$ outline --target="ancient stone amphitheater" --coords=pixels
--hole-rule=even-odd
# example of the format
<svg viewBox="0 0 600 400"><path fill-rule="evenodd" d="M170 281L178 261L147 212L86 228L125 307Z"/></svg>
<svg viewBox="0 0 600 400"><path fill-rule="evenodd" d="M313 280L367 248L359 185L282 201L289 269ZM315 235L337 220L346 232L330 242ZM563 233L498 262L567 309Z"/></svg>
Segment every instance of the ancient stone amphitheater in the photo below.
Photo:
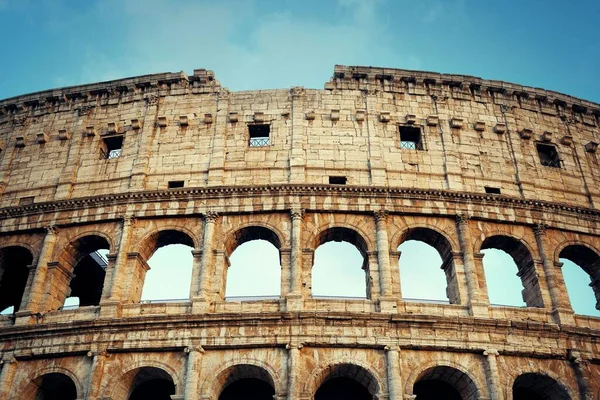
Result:
<svg viewBox="0 0 600 400"><path fill-rule="evenodd" d="M391 69L338 66L322 91L301 88L232 93L221 87L211 71L197 69L193 75L166 73L34 93L0 101L0 309L13 309L0 317L0 399L407 399L598 399L600 390L600 319L574 314L566 290L559 259L570 259L589 274L596 297L600 300L600 105L554 92L473 77ZM280 251L281 294L280 298L235 302L224 298L229 256L240 244L257 239L267 240ZM364 259L367 299L318 298L310 293L314 249L329 241L345 241L357 246ZM415 239L435 247L442 258L449 304L402 300L398 244ZM140 302L149 257L160 247L176 242L194 247L192 281L187 302ZM480 251L493 248L506 251L517 263L526 307L491 306ZM63 307L66 297L79 297L79 308ZM96 254L98 249L109 249L106 263Z"/></svg>

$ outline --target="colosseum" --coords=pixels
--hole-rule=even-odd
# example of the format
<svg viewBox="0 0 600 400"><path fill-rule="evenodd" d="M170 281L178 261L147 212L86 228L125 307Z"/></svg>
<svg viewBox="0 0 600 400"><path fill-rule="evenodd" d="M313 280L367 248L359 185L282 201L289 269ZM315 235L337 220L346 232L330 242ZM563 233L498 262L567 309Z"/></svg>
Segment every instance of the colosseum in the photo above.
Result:
<svg viewBox="0 0 600 400"><path fill-rule="evenodd" d="M552 91L467 76L367 67L338 66L322 90L302 88L233 92L223 88L210 70L157 74L33 93L0 101L0 309L9 310L0 315L0 399L176 399L197 400L260 399L320 400L407 399L600 399L600 318L575 314L567 292L561 260L568 259L585 271L600 309L600 105ZM235 299L225 297L230 254L239 246L253 240L266 240L278 250L281 269L280 295L275 298ZM363 258L365 299L313 296L312 269L316 248L333 240L355 245ZM157 249L174 243L193 247L189 297L182 301L140 301L150 257ZM411 239L434 247L443 261L439 274L446 283L447 303L403 299L398 246ZM500 249L514 258L522 286L523 307L491 305L482 259L485 249ZM65 307L66 298L79 298L79 307ZM108 250L106 260L98 256L100 249Z"/></svg>

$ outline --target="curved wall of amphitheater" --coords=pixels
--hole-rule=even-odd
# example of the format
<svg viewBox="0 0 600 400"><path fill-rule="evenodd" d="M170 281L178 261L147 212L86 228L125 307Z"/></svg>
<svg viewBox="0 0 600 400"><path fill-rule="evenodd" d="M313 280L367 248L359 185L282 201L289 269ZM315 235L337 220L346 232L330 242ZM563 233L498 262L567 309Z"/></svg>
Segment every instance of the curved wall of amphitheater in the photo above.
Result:
<svg viewBox="0 0 600 400"><path fill-rule="evenodd" d="M600 319L574 314L567 295L559 258L572 259L590 275L596 296L600 300L600 140L600 105L550 91L472 77L389 69L338 66L324 90L290 89L229 93L208 70L196 70L193 75L167 73L35 93L0 101L0 308L15 307L15 314L0 316L0 398L45 399L60 391L62 399L133 399L145 390L168 391L171 399L219 399L224 389L265 386L279 399L311 399L329 383L330 392L317 394L317 399L333 398L330 391L354 385L356 399L427 399L427 390L455 391L461 399L598 399L600 390ZM280 298L255 301L226 301L224 294L229 256L239 244L255 239L266 239L279 249L282 273ZM311 268L316 247L331 240L354 243L364 257L367 299L322 299L311 296ZM407 240L421 240L435 247L442 257L449 304L402 301L398 245ZM145 303L140 301L149 256L159 247L179 242L195 248L189 301ZM516 259L527 308L490 306L480 250L487 248L503 249ZM108 247L108 265L87 277L96 285L74 287L77 267L88 253ZM78 291L82 306L63 310L64 300Z"/></svg>

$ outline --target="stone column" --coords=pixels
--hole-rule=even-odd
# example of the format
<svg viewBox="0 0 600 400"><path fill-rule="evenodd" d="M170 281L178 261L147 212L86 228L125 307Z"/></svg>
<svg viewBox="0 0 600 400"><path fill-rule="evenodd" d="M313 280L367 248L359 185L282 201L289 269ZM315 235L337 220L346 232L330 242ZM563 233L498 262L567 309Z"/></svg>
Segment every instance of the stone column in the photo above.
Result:
<svg viewBox="0 0 600 400"><path fill-rule="evenodd" d="M387 375L389 398L391 400L402 400L403 397L402 392L403 391L402 386L400 366L399 362L400 360L399 354L401 349L397 346L385 346L386 355Z"/></svg>
<svg viewBox="0 0 600 400"><path fill-rule="evenodd" d="M111 308L122 301L123 291L126 290L125 283L125 277L128 272L124 270L127 263L127 254L129 250L130 240L132 231L135 224L135 220L133 216L129 215L124 215L122 219L121 235L120 240L111 280L108 287L105 288L108 294L108 301L104 303Z"/></svg>
<svg viewBox="0 0 600 400"><path fill-rule="evenodd" d="M92 357L92 362L91 364L89 377L86 390L86 394L85 398L92 400L100 400L100 390L102 385L102 381L104 372L104 367L107 356L106 351L91 351L87 353L88 357Z"/></svg>
<svg viewBox="0 0 600 400"><path fill-rule="evenodd" d="M11 387L17 367L17 362L11 354L10 358L5 356L2 360L1 364L0 381L0 399L9 399L11 394Z"/></svg>
<svg viewBox="0 0 600 400"><path fill-rule="evenodd" d="M380 292L379 278L380 274L378 262L378 251L368 251L365 255L365 265L364 269L366 274L366 292L367 298L376 304L380 303L379 302L381 293Z"/></svg>
<svg viewBox="0 0 600 400"><path fill-rule="evenodd" d="M292 343L285 346L288 350L287 375L288 380L287 389L287 400L294 400L299 398L300 392L300 387L298 386L299 364L300 354L300 350L304 345L296 343Z"/></svg>
<svg viewBox="0 0 600 400"><path fill-rule="evenodd" d="M199 393L199 379L201 367L202 357L204 350L201 346L188 346L185 350L188 354L186 366L185 389L184 387L185 400L197 400Z"/></svg>
<svg viewBox="0 0 600 400"><path fill-rule="evenodd" d="M533 228L539 253L542 262L551 301L552 312L556 323L574 325L574 313L570 305L565 285L559 270L557 273L554 263L548 253L547 237L546 232L546 225L539 223Z"/></svg>
<svg viewBox="0 0 600 400"><path fill-rule="evenodd" d="M574 371L577 381L580 396L582 400L593 400L594 396L590 389L590 384L589 379L593 379L589 373L588 367L590 362L586 359L583 359L582 355L579 351L575 350L569 350L568 355L569 360Z"/></svg>
<svg viewBox="0 0 600 400"><path fill-rule="evenodd" d="M305 98L305 91L303 87L293 87L290 89L291 105L290 141L289 172L289 179L290 183L304 183L305 179L306 157L303 145L306 127L304 110Z"/></svg>
<svg viewBox="0 0 600 400"><path fill-rule="evenodd" d="M469 312L474 316L488 317L489 313L488 309L489 301L486 303L482 298L479 286L478 271L476 271L475 265L473 257L468 224L469 217L465 215L457 215L456 219L456 223L463 261L464 270L466 278Z"/></svg>
<svg viewBox="0 0 600 400"><path fill-rule="evenodd" d="M48 272L48 263L52 261L55 246L57 238L58 230L55 226L50 226L46 228L46 234L34 274L32 283L26 300L24 309L16 313L17 319L16 324L20 324L20 316L27 316L31 314L39 312L45 295L44 291L45 287L46 279Z"/></svg>
<svg viewBox="0 0 600 400"><path fill-rule="evenodd" d="M292 209L290 213L291 223L291 253L289 281L289 292L286 301L286 307L287 311L300 310L303 304L302 287L302 281L303 257L301 243L301 234L303 214L303 210L299 209Z"/></svg>
<svg viewBox="0 0 600 400"><path fill-rule="evenodd" d="M503 400L504 398L500 384L500 380L499 375L497 364L497 358L499 354L498 350L490 349L483 352L483 354L486 358L486 379L488 388L490 395L490 400Z"/></svg>
<svg viewBox="0 0 600 400"><path fill-rule="evenodd" d="M200 279L201 267L202 255L203 253L202 249L193 249L191 252L193 257L192 268L191 280L190 291L190 296L189 296L191 300L197 297L200 291Z"/></svg>
<svg viewBox="0 0 600 400"><path fill-rule="evenodd" d="M28 271L28 275L26 283L18 310L14 311L17 312L26 309L28 300L28 295L31 291L36 271L37 264L32 264L27 266Z"/></svg>
<svg viewBox="0 0 600 400"><path fill-rule="evenodd" d="M392 287L391 266L389 256L389 243L387 231L387 218L388 214L385 210L375 211L374 215L376 223L376 239L380 289L380 311L385 312L397 312L397 301L393 298Z"/></svg>
<svg viewBox="0 0 600 400"><path fill-rule="evenodd" d="M211 282L211 272L213 269L213 246L215 225L218 218L218 213L210 211L204 215L204 232L202 246L202 252L200 261L199 276L199 290L195 297L191 299L193 304L192 308L194 312L206 312L210 301L209 297Z"/></svg>
<svg viewBox="0 0 600 400"><path fill-rule="evenodd" d="M301 271L302 280L301 283L301 288L302 298L312 298L312 268L314 264L314 249L303 248L302 251L302 265L306 267Z"/></svg>
<svg viewBox="0 0 600 400"><path fill-rule="evenodd" d="M47 263L47 270L43 302L44 306L39 311L57 310L63 306L65 300L71 293L70 283L74 275L70 270L62 265L57 261L52 261Z"/></svg>
<svg viewBox="0 0 600 400"><path fill-rule="evenodd" d="M451 304L457 304L466 305L468 304L467 293L468 292L463 261L462 252L451 252L443 262L441 269L445 272L447 283L446 294Z"/></svg>
<svg viewBox="0 0 600 400"><path fill-rule="evenodd" d="M289 293L290 288L291 272L291 248L279 248L279 256L281 269L280 286L280 299L286 299Z"/></svg>

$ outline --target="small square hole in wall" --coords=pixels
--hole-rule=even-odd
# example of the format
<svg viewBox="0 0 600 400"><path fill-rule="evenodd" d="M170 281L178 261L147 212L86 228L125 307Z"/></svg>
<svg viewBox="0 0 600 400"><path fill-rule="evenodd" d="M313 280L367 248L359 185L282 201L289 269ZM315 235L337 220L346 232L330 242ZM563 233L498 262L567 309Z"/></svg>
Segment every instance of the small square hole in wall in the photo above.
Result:
<svg viewBox="0 0 600 400"><path fill-rule="evenodd" d="M252 124L248 125L249 133L249 147L255 147L270 146L270 124Z"/></svg>
<svg viewBox="0 0 600 400"><path fill-rule="evenodd" d="M19 199L19 205L29 205L34 203L34 196L29 196L27 197L23 197Z"/></svg>
<svg viewBox="0 0 600 400"><path fill-rule="evenodd" d="M101 149L101 154L102 158L107 159L112 159L120 157L122 152L123 140L123 135L114 136L103 138L103 141Z"/></svg>
<svg viewBox="0 0 600 400"><path fill-rule="evenodd" d="M348 179L344 176L329 176L329 184L344 185L346 184L347 180Z"/></svg>
<svg viewBox="0 0 600 400"><path fill-rule="evenodd" d="M557 151L554 145L538 143L536 145L541 165L556 168L561 168L560 159Z"/></svg>
<svg viewBox="0 0 600 400"><path fill-rule="evenodd" d="M170 189L179 188L183 188L184 186L184 181L169 181L168 184L168 188Z"/></svg>
<svg viewBox="0 0 600 400"><path fill-rule="evenodd" d="M403 149L419 150L423 150L422 137L421 130L419 127L411 126L399 126L400 142L400 147Z"/></svg>
<svg viewBox="0 0 600 400"><path fill-rule="evenodd" d="M501 194L501 192L500 188L492 187L485 186L485 192L489 194Z"/></svg>

